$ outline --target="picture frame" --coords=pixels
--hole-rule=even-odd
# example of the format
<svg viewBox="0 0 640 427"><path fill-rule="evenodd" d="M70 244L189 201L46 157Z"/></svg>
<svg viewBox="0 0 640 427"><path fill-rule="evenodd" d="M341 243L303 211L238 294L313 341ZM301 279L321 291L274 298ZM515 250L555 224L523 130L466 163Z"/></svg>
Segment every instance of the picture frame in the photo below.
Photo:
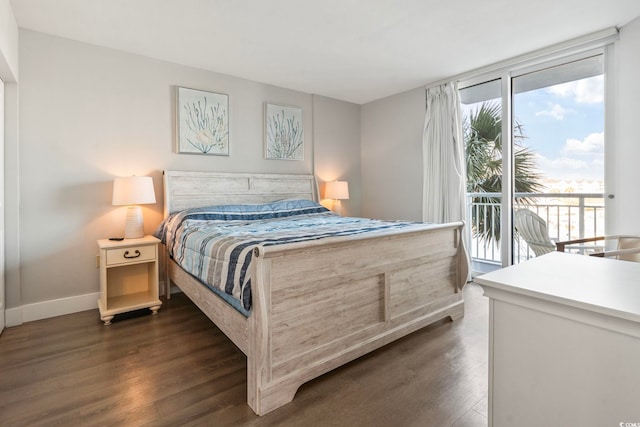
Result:
<svg viewBox="0 0 640 427"><path fill-rule="evenodd" d="M264 140L265 159L272 160L304 160L304 138L303 115L303 109L299 107L269 103L265 103L264 134L265 142Z"/></svg>
<svg viewBox="0 0 640 427"><path fill-rule="evenodd" d="M229 95L177 86L176 101L176 151L180 154L200 154L222 156L229 156Z"/></svg>

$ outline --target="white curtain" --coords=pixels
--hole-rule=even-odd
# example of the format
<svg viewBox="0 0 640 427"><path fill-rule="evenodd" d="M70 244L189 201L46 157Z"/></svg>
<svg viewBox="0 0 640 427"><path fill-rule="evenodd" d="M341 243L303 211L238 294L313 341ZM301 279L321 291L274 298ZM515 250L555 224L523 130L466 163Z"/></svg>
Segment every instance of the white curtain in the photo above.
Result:
<svg viewBox="0 0 640 427"><path fill-rule="evenodd" d="M459 95L456 82L432 88L426 90L426 112L423 139L423 221L439 223L465 220L466 174L465 170L464 147Z"/></svg>

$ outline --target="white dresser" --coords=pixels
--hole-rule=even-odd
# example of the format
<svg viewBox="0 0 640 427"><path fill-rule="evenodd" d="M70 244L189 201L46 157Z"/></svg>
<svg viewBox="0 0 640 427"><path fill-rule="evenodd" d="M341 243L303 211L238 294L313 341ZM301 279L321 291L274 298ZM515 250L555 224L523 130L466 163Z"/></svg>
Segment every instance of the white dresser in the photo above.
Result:
<svg viewBox="0 0 640 427"><path fill-rule="evenodd" d="M485 295L490 298L489 327L489 427L536 426L640 426L640 263L635 263L554 252L523 263L478 277L474 280L483 286Z"/></svg>

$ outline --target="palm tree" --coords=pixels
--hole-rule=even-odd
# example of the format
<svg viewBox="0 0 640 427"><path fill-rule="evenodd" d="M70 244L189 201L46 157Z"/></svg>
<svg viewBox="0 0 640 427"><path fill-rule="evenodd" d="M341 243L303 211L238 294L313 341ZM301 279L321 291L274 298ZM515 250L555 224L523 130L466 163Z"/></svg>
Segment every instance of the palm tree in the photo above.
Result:
<svg viewBox="0 0 640 427"><path fill-rule="evenodd" d="M496 102L483 102L479 108L473 111L466 117L463 124L466 149L467 183L467 193L500 193L502 189L502 138L501 105ZM542 190L543 186L540 181L542 177L536 168L535 153L524 145L525 136L522 125L516 121L513 128L515 187L515 192L534 192ZM500 241L500 210L491 207L500 204L501 197L474 197L472 201L476 208L472 211L473 236L486 241Z"/></svg>

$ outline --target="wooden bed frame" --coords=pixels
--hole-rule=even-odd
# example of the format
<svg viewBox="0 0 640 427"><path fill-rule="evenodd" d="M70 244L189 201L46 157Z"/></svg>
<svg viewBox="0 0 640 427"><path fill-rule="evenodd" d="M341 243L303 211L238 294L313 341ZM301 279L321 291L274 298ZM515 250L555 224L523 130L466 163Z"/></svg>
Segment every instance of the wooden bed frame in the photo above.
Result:
<svg viewBox="0 0 640 427"><path fill-rule="evenodd" d="M252 267L252 310L248 319L166 257L168 269L167 292L172 280L247 356L247 401L256 414L263 415L291 401L300 385L331 370L438 320L448 317L454 320L464 315L462 292L468 273L467 257L462 244L462 223L450 223L421 231L379 232L372 236L351 236L301 243L256 248ZM318 199L314 176L164 171L165 215L189 207L237 203L258 203L287 198Z"/></svg>

